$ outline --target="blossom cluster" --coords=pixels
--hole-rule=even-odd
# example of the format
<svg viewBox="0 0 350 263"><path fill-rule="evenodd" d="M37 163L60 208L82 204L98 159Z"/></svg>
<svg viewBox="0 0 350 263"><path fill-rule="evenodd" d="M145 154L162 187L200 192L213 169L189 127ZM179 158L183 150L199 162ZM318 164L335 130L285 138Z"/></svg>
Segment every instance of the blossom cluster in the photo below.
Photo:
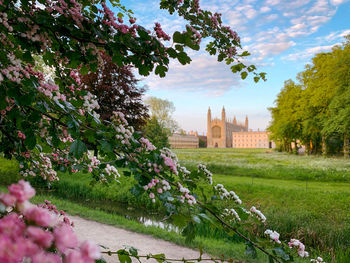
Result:
<svg viewBox="0 0 350 263"><path fill-rule="evenodd" d="M162 194L162 193L171 189L169 182L166 180L161 180L153 178L147 185L143 186L143 187L145 191L155 189L155 190L158 194ZM151 198L153 203L155 202L155 196L154 192L151 191L149 194L149 198Z"/></svg>
<svg viewBox="0 0 350 263"><path fill-rule="evenodd" d="M186 178L192 173L189 171L188 171L186 167L184 167L180 166L179 168L178 166L178 171L180 171L185 179Z"/></svg>
<svg viewBox="0 0 350 263"><path fill-rule="evenodd" d="M111 120L116 123L119 123L120 122L125 125L128 125L128 123L125 117L124 113L117 111L113 111L113 115L111 116Z"/></svg>
<svg viewBox="0 0 350 263"><path fill-rule="evenodd" d="M177 167L179 167L178 161L176 156L171 150L167 148L163 148L161 151L160 157L163 159L164 163L165 166L169 167L172 172L177 175L178 175L178 172Z"/></svg>
<svg viewBox="0 0 350 263"><path fill-rule="evenodd" d="M39 204L38 207L44 208L56 214L56 215L63 216L63 222L72 226L73 228L74 226L74 222L71 222L69 218L67 217L65 212L62 210L58 211L55 205L51 204L51 201L45 200L43 204Z"/></svg>
<svg viewBox="0 0 350 263"><path fill-rule="evenodd" d="M207 179L210 185L211 184L212 186L213 181L212 176L213 176L211 172L208 170L204 164L199 164L198 167L198 173L203 172Z"/></svg>
<svg viewBox="0 0 350 263"><path fill-rule="evenodd" d="M279 244L282 242L279 240L280 234L278 232L270 230L271 229L267 229L264 233L266 235L270 237L270 239Z"/></svg>
<svg viewBox="0 0 350 263"><path fill-rule="evenodd" d="M117 133L115 137L121 141L121 144L130 145L130 140L132 137L133 131L134 131L132 127L131 126L127 127L126 128L123 124L119 124L115 129Z"/></svg>
<svg viewBox="0 0 350 263"><path fill-rule="evenodd" d="M303 257L308 257L309 255L310 254L306 251L305 250L305 245L303 243L296 239L291 239L289 243L288 244L288 245L290 248L295 247L297 248L297 252L300 257L305 258Z"/></svg>
<svg viewBox="0 0 350 263"><path fill-rule="evenodd" d="M46 10L50 13L57 13L66 17L68 17L72 18L78 27L83 30L84 29L82 23L84 21L84 17L82 14L82 5L76 1L75 0L71 0L69 1L69 5L63 0L55 1L47 0L48 5L46 6Z"/></svg>
<svg viewBox="0 0 350 263"><path fill-rule="evenodd" d="M90 162L88 165L88 170L90 173L94 170L93 169L99 168L98 167L100 164L100 160L97 160L99 159L95 156L89 156Z"/></svg>
<svg viewBox="0 0 350 263"><path fill-rule="evenodd" d="M95 95L94 95L89 92L82 98L84 99L84 103L83 105L86 110L91 113L94 117L99 118L99 115L93 110L97 109L101 108L100 107L97 100Z"/></svg>
<svg viewBox="0 0 350 263"><path fill-rule="evenodd" d="M123 33L124 34L130 33L134 36L136 36L136 31L138 27L135 23L135 19L129 19L129 23L133 25L130 27L122 23L124 22L122 18L118 17L118 19L115 18L113 11L110 10L104 2L101 3L103 10L99 10L100 12L105 14L104 18L102 22L104 24L113 28L119 32Z"/></svg>
<svg viewBox="0 0 350 263"><path fill-rule="evenodd" d="M28 262L39 263L43 262L60 263L72 263L81 262L92 263L101 258L101 254L98 246L90 241L79 242L70 225L59 220L59 216L53 212L56 208L47 202L41 207L30 204L29 199L35 195L35 191L28 182L21 180L17 184L13 184L8 187L9 194L1 193L0 198L0 202L7 207L7 213L4 217L0 219L0 261L9 263L24 262Z"/></svg>
<svg viewBox="0 0 350 263"><path fill-rule="evenodd" d="M222 200L223 199L234 200L236 203L241 204L242 204L242 202L238 195L233 191L230 191L230 192L226 189L225 188L222 184L217 184L214 188L219 194Z"/></svg>
<svg viewBox="0 0 350 263"><path fill-rule="evenodd" d="M155 25L154 30L158 38L161 39L169 41L171 39L170 36L165 33L162 29L160 24L159 23L155 23Z"/></svg>
<svg viewBox="0 0 350 263"><path fill-rule="evenodd" d="M39 174L43 179L51 181L58 180L57 172L53 169L52 163L50 158L46 155L43 153L39 153L39 154L34 156L32 155L33 160L30 163L30 167L25 169L24 170L25 166L21 163L20 165L21 170L22 169L19 173L25 177L29 175L31 176L35 176ZM30 153L28 151L28 156L25 157L30 157ZM33 158L37 158L36 160Z"/></svg>
<svg viewBox="0 0 350 263"><path fill-rule="evenodd" d="M113 176L115 180L118 177L120 177L120 175L117 169L113 166L109 164L107 164L105 169L104 169L108 176Z"/></svg>
<svg viewBox="0 0 350 263"><path fill-rule="evenodd" d="M191 26L190 25L186 25L186 28L187 30L192 32L192 37L195 43L199 45L200 45L202 38L201 34L194 28Z"/></svg>
<svg viewBox="0 0 350 263"><path fill-rule="evenodd" d="M184 187L179 183L178 182L179 191L183 194L180 196L180 200L183 204L184 203L186 199L189 205L196 204L197 202L194 196L190 194L188 193L190 193L189 189L188 189Z"/></svg>
<svg viewBox="0 0 350 263"><path fill-rule="evenodd" d="M157 173L161 173L160 172L162 169L163 168L162 165L155 163L148 162L147 165L148 169L147 170L150 174L153 171Z"/></svg>
<svg viewBox="0 0 350 263"><path fill-rule="evenodd" d="M266 220L266 218L263 213L254 206L253 205L250 209L250 211L252 214L256 214L255 215L260 221L264 223Z"/></svg>
<svg viewBox="0 0 350 263"><path fill-rule="evenodd" d="M324 263L326 262L322 259L324 258L318 257L315 259L311 259L310 262L320 263Z"/></svg>
<svg viewBox="0 0 350 263"><path fill-rule="evenodd" d="M24 78L25 77L29 78L30 76L29 72L25 69L22 67L21 60L17 59L15 55L12 52L6 55L10 63L10 65L6 68L1 69L1 73L8 79L13 82L20 84L21 82ZM0 77L3 78L3 77L4 76Z"/></svg>
<svg viewBox="0 0 350 263"><path fill-rule="evenodd" d="M221 215L225 218L229 218L227 219L231 222L237 221L241 221L241 219L238 214L233 208L229 209L225 208L223 214Z"/></svg>
<svg viewBox="0 0 350 263"><path fill-rule="evenodd" d="M143 137L142 138L141 136L140 141L145 147L147 151L151 151L156 150L156 147L147 139Z"/></svg>
<svg viewBox="0 0 350 263"><path fill-rule="evenodd" d="M6 106L6 108L0 111L1 115L6 115L7 112L11 111L14 106L15 106L14 101L14 100L7 97L5 99L6 103L7 101L8 106ZM0 72L0 84L2 80L1 79L2 76Z"/></svg>

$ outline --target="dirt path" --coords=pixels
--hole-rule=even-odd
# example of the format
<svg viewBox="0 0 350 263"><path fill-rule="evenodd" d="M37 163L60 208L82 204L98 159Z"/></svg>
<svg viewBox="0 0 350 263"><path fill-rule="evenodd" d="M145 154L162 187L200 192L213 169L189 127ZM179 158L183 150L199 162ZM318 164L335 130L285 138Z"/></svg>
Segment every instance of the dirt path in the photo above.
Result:
<svg viewBox="0 0 350 263"><path fill-rule="evenodd" d="M173 258L182 259L183 257L188 258L199 258L199 252L194 250L171 243L163 240L157 239L151 236L132 232L119 228L74 216L69 216L70 219L74 221L75 226L74 231L80 240L91 240L99 244L109 247L112 251L116 251L119 249L124 248L125 245L132 246L138 249L140 255L144 255L150 253L154 254L165 253L167 258ZM111 256L105 255L104 257L108 263L112 263L119 262L116 256ZM154 260L149 260L146 262L157 262Z"/></svg>

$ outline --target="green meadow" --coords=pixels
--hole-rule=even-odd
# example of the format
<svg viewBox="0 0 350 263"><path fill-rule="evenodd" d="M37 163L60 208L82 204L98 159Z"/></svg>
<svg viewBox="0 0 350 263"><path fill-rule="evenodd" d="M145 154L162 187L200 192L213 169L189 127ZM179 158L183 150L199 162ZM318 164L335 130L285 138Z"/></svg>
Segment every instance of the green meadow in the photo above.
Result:
<svg viewBox="0 0 350 263"><path fill-rule="evenodd" d="M214 183L223 183L228 190L233 190L239 195L246 207L256 206L267 216L267 223L266 227L281 232L281 239L288 240L293 237L301 240L309 249L321 255L329 262L350 263L350 161L342 158L325 158L318 156L300 156L263 150L213 149L180 149L175 151L181 164L194 171L199 163L204 163L213 173ZM244 253L244 248L237 237L228 235L220 229L216 230L204 225L197 229L198 236L193 244L186 244L181 234L167 231L170 229L159 229L156 225L148 226L139 220L140 213L147 216L156 222L162 220L163 212L159 205L151 203L147 195L138 200L131 194L130 189L132 182L130 178L121 177L120 182L109 185L97 184L92 184L92 179L88 174L76 174L60 174L60 181L51 183L49 191L44 183L37 179L31 179L32 184L36 186L38 194L34 201L41 202L45 199L52 199L58 207L70 213L97 220L106 223L149 234L184 245L195 247L201 246L205 251L214 255L223 255L247 262L267 262L263 255L259 254L257 259L250 259ZM0 184L4 186L18 179L17 164L12 161L0 159Z"/></svg>

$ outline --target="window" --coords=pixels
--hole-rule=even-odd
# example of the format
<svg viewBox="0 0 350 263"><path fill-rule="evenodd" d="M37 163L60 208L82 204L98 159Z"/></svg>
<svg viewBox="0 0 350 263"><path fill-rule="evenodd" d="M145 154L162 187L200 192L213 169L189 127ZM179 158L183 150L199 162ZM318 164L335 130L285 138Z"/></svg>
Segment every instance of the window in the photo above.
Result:
<svg viewBox="0 0 350 263"><path fill-rule="evenodd" d="M214 126L212 129L213 138L221 138L221 128L218 126Z"/></svg>

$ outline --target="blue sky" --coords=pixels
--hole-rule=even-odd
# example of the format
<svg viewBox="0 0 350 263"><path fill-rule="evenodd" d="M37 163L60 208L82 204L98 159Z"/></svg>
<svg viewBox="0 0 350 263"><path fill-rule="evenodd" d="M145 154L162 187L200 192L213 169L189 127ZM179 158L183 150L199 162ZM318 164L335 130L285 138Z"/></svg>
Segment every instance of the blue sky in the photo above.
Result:
<svg viewBox="0 0 350 263"><path fill-rule="evenodd" d="M257 129L265 129L270 119L267 108L272 106L277 94L283 86L284 81L290 78L295 79L297 73L301 71L315 53L329 51L333 45L342 43L344 35L350 34L350 1L344 0L293 0L289 1L277 0L200 0L200 7L215 12L222 13L224 23L231 26L241 37L242 46L252 54L248 61L255 64L260 72L266 72L268 81L255 84L251 77L243 81L237 75L233 75L225 64L217 62L215 57L207 55L203 44L199 52L190 52L193 60L190 65L184 66L175 61L171 62L168 75L163 79L153 75L142 79L142 83L148 86L147 96L154 96L172 101L176 108L174 116L181 128L188 130L197 130L201 133L206 131L206 115L209 105L212 110L212 115L221 117L221 110L224 105L228 117L236 116L238 121L243 121L248 114L250 128ZM121 2L134 11L138 23L152 29L155 22L160 22L165 32L171 35L176 30L182 31L185 24L183 20L175 15L171 16L165 11L159 9L159 1L145 0L131 0Z"/></svg>

